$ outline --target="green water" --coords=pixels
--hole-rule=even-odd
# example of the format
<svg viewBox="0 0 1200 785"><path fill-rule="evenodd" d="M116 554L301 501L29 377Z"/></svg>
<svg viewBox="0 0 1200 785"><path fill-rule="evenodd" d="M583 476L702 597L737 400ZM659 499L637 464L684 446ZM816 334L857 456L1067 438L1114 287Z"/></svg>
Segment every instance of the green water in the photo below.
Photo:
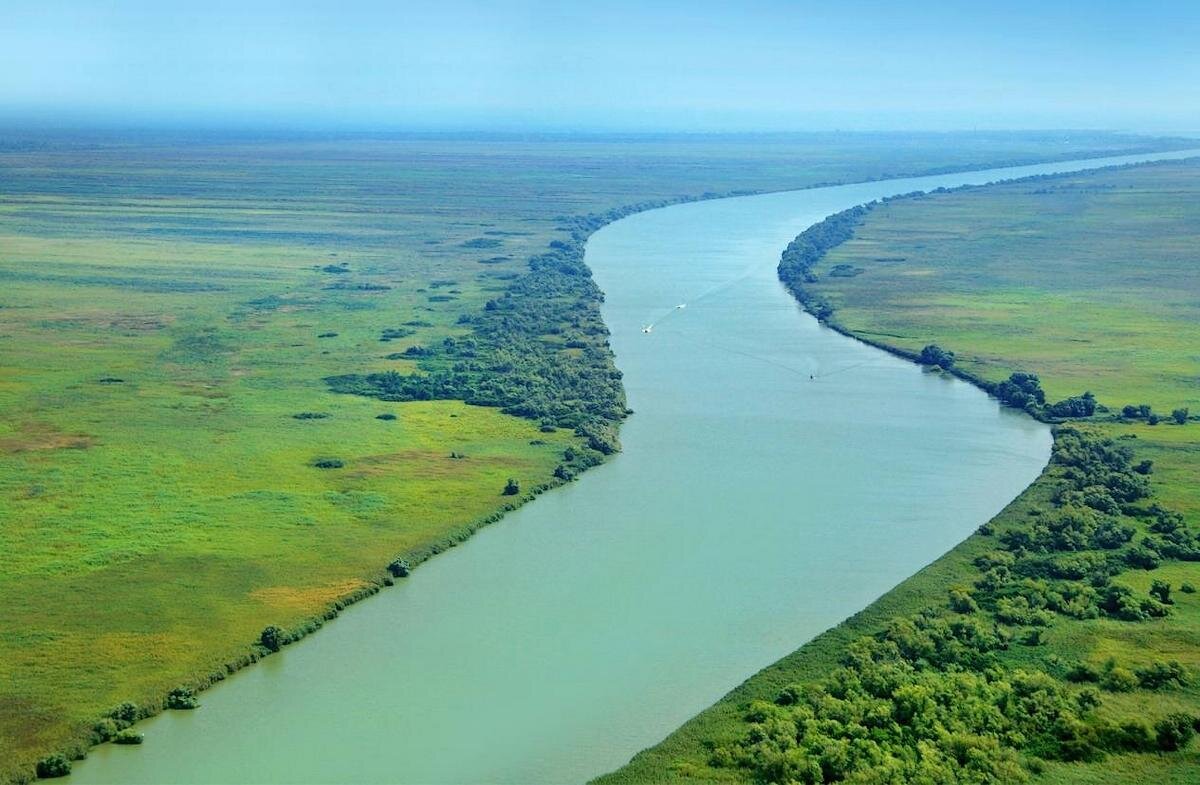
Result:
<svg viewBox="0 0 1200 785"><path fill-rule="evenodd" d="M635 413L622 430L625 452L575 483L550 493L417 570L411 579L351 609L322 631L205 693L200 711L168 713L140 725L147 742L140 748L104 746L76 766L75 783L577 783L622 764L758 670L855 611L964 538L1033 480L1048 458L1048 429L997 404L966 384L938 377L827 330L799 311L774 277L779 252L801 229L832 212L888 194L1110 163L1097 161L837 187L692 204L632 216L601 231L589 242L587 258L607 296L605 315Z"/></svg>

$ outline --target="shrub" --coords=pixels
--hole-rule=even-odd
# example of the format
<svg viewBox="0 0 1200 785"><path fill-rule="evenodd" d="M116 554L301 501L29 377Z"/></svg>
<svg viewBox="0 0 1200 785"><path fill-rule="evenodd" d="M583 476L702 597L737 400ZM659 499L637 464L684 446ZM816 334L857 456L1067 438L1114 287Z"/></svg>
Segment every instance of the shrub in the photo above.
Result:
<svg viewBox="0 0 1200 785"><path fill-rule="evenodd" d="M1180 592L1188 594L1192 594L1196 592L1195 586L1189 582L1183 582L1180 587Z"/></svg>
<svg viewBox="0 0 1200 785"><path fill-rule="evenodd" d="M520 492L520 483L515 479L509 478L503 490L503 495L510 496L518 495Z"/></svg>
<svg viewBox="0 0 1200 785"><path fill-rule="evenodd" d="M1163 604L1174 604L1170 598L1171 588L1170 583L1162 580L1154 579L1152 583L1149 594Z"/></svg>
<svg viewBox="0 0 1200 785"><path fill-rule="evenodd" d="M332 469L343 468L345 464L341 459L335 458L319 458L313 461L312 466L321 469Z"/></svg>
<svg viewBox="0 0 1200 785"><path fill-rule="evenodd" d="M1098 683L1102 675L1101 671L1087 663L1083 662L1079 662L1072 665L1066 672L1065 677L1067 680L1075 683Z"/></svg>
<svg viewBox="0 0 1200 785"><path fill-rule="evenodd" d="M123 745L139 745L143 743L144 739L143 735L131 729L125 729L118 732L112 739L112 743Z"/></svg>
<svg viewBox="0 0 1200 785"><path fill-rule="evenodd" d="M973 613L979 610L978 605L966 587L952 587L949 592L949 601L951 609L959 613Z"/></svg>
<svg viewBox="0 0 1200 785"><path fill-rule="evenodd" d="M99 743L108 741L114 737L120 730L115 720L109 717L106 717L97 722L93 727L93 739L94 743Z"/></svg>
<svg viewBox="0 0 1200 785"><path fill-rule="evenodd" d="M310 420L325 419L330 417L330 415L326 413L314 412L301 412L293 415L293 418L299 420Z"/></svg>
<svg viewBox="0 0 1200 785"><path fill-rule="evenodd" d="M1124 667L1112 665L1105 670L1101 677L1100 683L1103 688L1112 692L1129 692L1139 687L1139 680L1133 672Z"/></svg>
<svg viewBox="0 0 1200 785"><path fill-rule="evenodd" d="M165 708L175 710L188 710L197 708L199 704L193 691L186 688L180 687L174 689L169 693L165 702Z"/></svg>
<svg viewBox="0 0 1200 785"><path fill-rule="evenodd" d="M1159 748L1164 751L1175 751L1186 747L1195 734L1195 727L1196 719L1190 715L1182 713L1173 713L1155 723L1156 740Z"/></svg>
<svg viewBox="0 0 1200 785"><path fill-rule="evenodd" d="M945 350L935 344L931 344L924 347L921 351L918 360L922 365L937 366L947 369L952 367L955 360L955 356L953 352Z"/></svg>
<svg viewBox="0 0 1200 785"><path fill-rule="evenodd" d="M282 629L274 625L270 625L263 630L260 635L260 641L261 645L270 651L277 652L287 642L286 635Z"/></svg>
<svg viewBox="0 0 1200 785"><path fill-rule="evenodd" d="M54 754L41 759L36 765L36 773L39 778L53 778L64 777L70 774L71 770L71 763L63 754Z"/></svg>
<svg viewBox="0 0 1200 785"><path fill-rule="evenodd" d="M390 413L384 413L377 415L375 419L379 420L388 421L393 421L397 419L397 415Z"/></svg>
<svg viewBox="0 0 1200 785"><path fill-rule="evenodd" d="M109 711L108 716L114 720L123 728L136 721L139 713L136 704L129 702L124 702L116 707Z"/></svg>
<svg viewBox="0 0 1200 785"><path fill-rule="evenodd" d="M1189 415L1189 408L1177 408L1172 411L1171 417L1177 424L1182 425L1187 422Z"/></svg>
<svg viewBox="0 0 1200 785"><path fill-rule="evenodd" d="M1190 680L1187 672L1182 664L1177 661L1164 662L1158 661L1145 668L1136 669L1135 674L1139 684L1144 689L1155 690L1173 686L1187 686Z"/></svg>
<svg viewBox="0 0 1200 785"><path fill-rule="evenodd" d="M411 566L405 559L397 559L388 564L387 568L390 574L394 577L401 578L410 576L411 570Z"/></svg>

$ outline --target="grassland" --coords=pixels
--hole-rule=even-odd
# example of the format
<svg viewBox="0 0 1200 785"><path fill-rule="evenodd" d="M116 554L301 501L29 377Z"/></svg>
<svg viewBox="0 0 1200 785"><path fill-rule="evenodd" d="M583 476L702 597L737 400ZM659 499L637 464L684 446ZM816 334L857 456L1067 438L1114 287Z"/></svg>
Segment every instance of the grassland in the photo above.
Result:
<svg viewBox="0 0 1200 785"><path fill-rule="evenodd" d="M1200 162L1188 161L990 186L891 201L871 209L848 241L827 253L815 268L817 281L804 286L835 309L828 321L849 333L911 353L932 342L956 353L955 367L994 383L1019 370L1039 373L1049 401L1091 390L1107 408L1086 422L1087 432L1133 446L1138 460L1153 460L1152 489L1156 503L1181 513L1192 528L1200 523L1200 425L1195 420L1200 394L1200 267L1195 263L1200 234ZM842 665L850 642L883 631L894 619L945 606L952 586L969 586L981 576L974 559L996 547L995 533L1028 527L1032 511L1051 509L1062 468L1054 466L991 523L992 536L978 533L856 615L755 676L658 745L598 783L736 782L754 779L745 767L712 764L714 750L739 748L748 738L747 710L755 700L773 702L787 684L823 682ZM1097 668L1111 658L1132 669L1163 660L1178 660L1193 675L1189 685L1167 690L1104 691L1099 716L1110 721L1152 720L1176 711L1200 716L1200 595L1177 592L1182 583L1200 584L1200 562L1167 560L1154 570L1127 570L1114 579L1144 596L1155 579L1172 584L1176 601L1169 616L1145 622L1058 617L1046 631L1044 646L1013 646L998 655L1002 666L1062 673L1064 663L1085 662ZM1194 742L1182 752L1111 755L1100 761L1044 764L1034 780L1049 783L1194 783L1200 770L1200 750ZM1186 425L1122 418L1117 414L1126 403L1145 403L1164 414L1188 406L1194 416Z"/></svg>
<svg viewBox="0 0 1200 785"><path fill-rule="evenodd" d="M576 435L457 401L388 402L330 392L323 378L417 368L413 360L388 356L468 332L459 318L479 311L526 271L526 259L568 233L559 216L603 212L630 202L733 190L766 190L933 170L1149 149L1162 143L1118 137L890 136L735 139L352 139L10 134L0 136L0 601L0 781L28 777L35 760L56 749L82 755L96 719L122 701L157 711L170 688L201 684L262 651L253 644L267 624L292 630L381 585L384 565L400 553L418 557L503 509L508 477L528 489L545 484ZM317 468L323 458L342 462L341 468Z"/></svg>

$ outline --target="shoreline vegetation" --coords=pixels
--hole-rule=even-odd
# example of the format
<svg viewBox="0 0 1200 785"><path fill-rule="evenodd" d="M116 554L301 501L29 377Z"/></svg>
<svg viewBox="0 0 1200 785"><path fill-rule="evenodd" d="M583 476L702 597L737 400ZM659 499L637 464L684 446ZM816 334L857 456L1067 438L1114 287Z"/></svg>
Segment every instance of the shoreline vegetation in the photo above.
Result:
<svg viewBox="0 0 1200 785"><path fill-rule="evenodd" d="M492 407L538 422L546 432L570 427L582 442L565 450L552 478L523 492L516 480L510 480L503 493L516 498L419 546L405 550L345 591L327 600L323 610L295 624L269 626L240 655L163 693L158 701L124 702L76 733L39 758L18 758L0 770L0 778L22 783L35 776L52 777L69 773L71 760L85 757L89 747L102 742L137 743L141 737L128 729L135 722L167 709L190 709L198 705L196 695L235 672L322 627L350 605L394 583L426 559L460 543L477 530L539 494L568 480L620 448L616 433L626 412L620 378L607 347L607 331L599 317L600 294L583 260L585 238L604 225L634 213L678 203L794 188L771 188L760 191L744 189L644 201L608 211L557 219L569 239L553 241L547 250L530 256L529 268L479 312L461 315L456 327L470 331L465 338L447 337L426 346L415 344L396 354L418 372L343 373L325 377L328 390L387 402L457 400ZM1074 151L1058 155L947 166L917 171L917 175L1088 157L1092 151ZM349 298L386 291L390 287L370 282L353 284L332 283L325 287ZM1099 156L1182 148L1186 139L1172 143L1093 152ZM344 263L322 267L327 276L346 277ZM290 417L301 421L326 419L326 413L303 412ZM563 375L548 372L566 357L570 370ZM408 337L404 327L379 340ZM194 354L208 350L208 344L183 347ZM262 307L276 309L288 302L278 298ZM327 462L330 469L342 468L341 459L327 458ZM336 339L340 333L327 331L318 336L324 340ZM814 188L837 183L813 182L795 187ZM101 381L115 385L126 383L116 376ZM911 175L881 175L867 180ZM387 412L375 419L396 419Z"/></svg>
<svg viewBox="0 0 1200 785"><path fill-rule="evenodd" d="M923 340L932 338L958 348L925 324L899 326L905 311L893 311L886 326L864 330L862 309L884 310L870 292L854 292L855 279L897 267L922 268L908 256L949 235L962 245L946 251L946 267L964 258L973 233L930 217L923 234L876 212L896 205L929 212L953 199L952 220L967 214L967 207L1003 188L1012 199L1068 194L1071 220L1119 188L1162 189L1168 200L1181 199L1178 171L1194 178L1200 167L1188 161L1140 164L897 196L837 213L801 233L782 253L778 277L804 308L831 329L941 373L951 373L1053 427L1051 463L1031 486L974 535L852 617L753 677L663 741L597 782L948 783L1186 781L1200 760L1191 741L1200 728L1199 670L1194 642L1200 537L1191 490L1200 456L1177 454L1194 418L1185 404L1158 415L1150 404L1125 404L1080 391L1049 404L1037 373L1018 369L1000 380L989 379L952 350ZM1033 234L1029 223L972 212L975 229L989 220ZM929 298L918 282L903 302L916 304ZM1176 211L1168 228L1197 231ZM1159 384L1180 397L1167 405L1190 403L1182 387ZM1006 260L1022 253L1019 239L996 258ZM867 239L855 237L864 226L877 227ZM848 321L838 319L843 307L855 309ZM1136 295L1124 307L1135 311L1142 306ZM1136 185L1122 182L1122 177L1146 178ZM1153 438L1167 428L1167 445Z"/></svg>

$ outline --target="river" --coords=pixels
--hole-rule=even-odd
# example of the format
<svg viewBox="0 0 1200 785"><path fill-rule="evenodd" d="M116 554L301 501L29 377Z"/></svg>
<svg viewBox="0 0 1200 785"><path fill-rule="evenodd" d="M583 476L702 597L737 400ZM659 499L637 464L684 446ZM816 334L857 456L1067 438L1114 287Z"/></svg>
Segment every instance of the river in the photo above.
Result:
<svg viewBox="0 0 1200 785"><path fill-rule="evenodd" d="M147 740L142 747L101 746L75 768L74 783L577 783L618 767L754 673L864 606L966 537L1034 480L1049 457L1049 429L998 404L965 383L935 375L822 327L799 309L775 278L775 265L784 246L805 227L838 210L892 194L1186 154L1178 153L1094 160L878 182L685 204L631 216L600 230L588 243L587 260L607 297L604 314L635 413L622 429L623 453L575 482L548 493L415 571L411 578L352 608L325 629L204 693L197 712L169 712L139 725Z"/></svg>

